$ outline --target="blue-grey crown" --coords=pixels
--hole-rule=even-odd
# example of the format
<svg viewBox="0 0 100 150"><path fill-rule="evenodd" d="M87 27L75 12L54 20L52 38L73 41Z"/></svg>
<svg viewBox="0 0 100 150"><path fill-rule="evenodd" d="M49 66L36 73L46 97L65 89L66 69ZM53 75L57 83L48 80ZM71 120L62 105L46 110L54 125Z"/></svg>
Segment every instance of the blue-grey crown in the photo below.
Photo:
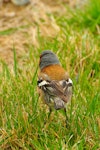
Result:
<svg viewBox="0 0 100 150"><path fill-rule="evenodd" d="M60 63L57 57L52 51L48 50L45 50L41 53L40 58L40 69L42 69L47 66L56 64L60 64Z"/></svg>

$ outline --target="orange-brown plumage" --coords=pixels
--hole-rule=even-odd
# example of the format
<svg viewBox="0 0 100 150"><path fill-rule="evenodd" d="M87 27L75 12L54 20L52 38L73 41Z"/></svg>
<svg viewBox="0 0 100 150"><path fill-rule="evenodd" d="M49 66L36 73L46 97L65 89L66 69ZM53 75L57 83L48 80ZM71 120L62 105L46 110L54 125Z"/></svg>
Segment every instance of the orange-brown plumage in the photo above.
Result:
<svg viewBox="0 0 100 150"><path fill-rule="evenodd" d="M65 79L67 79L69 77L65 70L59 65L55 64L56 65L51 65L46 67L41 70L40 74L41 76L41 72L47 74L49 76L51 80L55 80L59 81Z"/></svg>
<svg viewBox="0 0 100 150"><path fill-rule="evenodd" d="M48 51L43 51L41 55L40 56L40 61L39 65L40 71L38 75L38 81L39 93L42 98L45 102L50 108L53 107L57 110L58 109L65 108L66 103L70 100L71 100L72 94L72 81L69 77L68 73L66 71L61 65L56 55L51 51L47 50Z"/></svg>

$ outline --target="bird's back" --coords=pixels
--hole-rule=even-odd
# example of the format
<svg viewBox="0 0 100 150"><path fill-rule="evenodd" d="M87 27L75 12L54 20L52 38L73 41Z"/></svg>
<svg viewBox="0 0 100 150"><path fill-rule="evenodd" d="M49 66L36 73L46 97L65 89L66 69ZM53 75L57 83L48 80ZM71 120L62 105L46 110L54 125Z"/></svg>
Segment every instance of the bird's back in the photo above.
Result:
<svg viewBox="0 0 100 150"><path fill-rule="evenodd" d="M52 80L58 80L58 81L66 79L69 77L66 71L59 65L55 64L56 65L51 65L46 67L41 70L43 74L44 73L47 74L50 78Z"/></svg>

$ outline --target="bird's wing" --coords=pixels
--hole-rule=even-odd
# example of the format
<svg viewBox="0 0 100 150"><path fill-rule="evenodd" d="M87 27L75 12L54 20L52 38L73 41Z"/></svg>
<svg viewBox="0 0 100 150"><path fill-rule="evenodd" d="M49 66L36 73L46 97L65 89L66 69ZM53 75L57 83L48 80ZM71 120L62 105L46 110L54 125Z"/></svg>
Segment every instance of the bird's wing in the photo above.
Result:
<svg viewBox="0 0 100 150"><path fill-rule="evenodd" d="M42 78L38 80L38 87L43 90L43 91L47 93L51 96L58 97L66 103L71 99L72 95L72 80L70 79L58 81L54 80L49 81L51 80L43 80Z"/></svg>

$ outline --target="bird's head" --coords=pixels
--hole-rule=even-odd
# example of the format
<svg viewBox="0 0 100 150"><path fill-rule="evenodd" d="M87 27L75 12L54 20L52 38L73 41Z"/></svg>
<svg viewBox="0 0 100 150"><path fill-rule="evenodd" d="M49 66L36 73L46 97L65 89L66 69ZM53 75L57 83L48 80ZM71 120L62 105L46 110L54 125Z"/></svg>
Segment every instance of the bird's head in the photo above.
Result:
<svg viewBox="0 0 100 150"><path fill-rule="evenodd" d="M39 66L41 70L46 67L50 65L55 65L56 64L60 65L60 63L57 57L52 51L48 50L45 50L41 53L40 58Z"/></svg>

